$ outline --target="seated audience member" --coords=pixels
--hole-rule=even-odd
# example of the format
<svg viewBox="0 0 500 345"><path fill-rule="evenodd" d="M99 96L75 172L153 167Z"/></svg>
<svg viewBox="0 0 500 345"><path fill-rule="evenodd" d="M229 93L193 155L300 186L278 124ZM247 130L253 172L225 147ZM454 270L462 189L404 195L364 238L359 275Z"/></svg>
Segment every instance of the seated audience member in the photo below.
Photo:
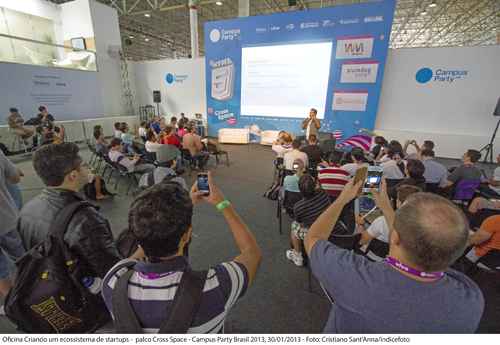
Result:
<svg viewBox="0 0 500 345"><path fill-rule="evenodd" d="M174 116L172 116L170 120L170 121L169 125L173 127L172 128L174 129L174 133L176 131L177 127L177 118Z"/></svg>
<svg viewBox="0 0 500 345"><path fill-rule="evenodd" d="M155 153L161 148L163 144L159 143L156 135L153 130L150 129L147 133L145 147L146 152Z"/></svg>
<svg viewBox="0 0 500 345"><path fill-rule="evenodd" d="M177 176L176 170L177 164L177 153L173 151L170 151L168 156L163 157L165 160L157 167L151 172L144 174L141 178L139 182L139 187L146 188L151 187L152 185L160 183L165 180L168 180L177 182L181 185L187 190L189 190L183 177Z"/></svg>
<svg viewBox="0 0 500 345"><path fill-rule="evenodd" d="M348 172L351 177L355 175L357 170L361 167L369 166L368 165L365 160L365 158L364 151L360 148L353 148L351 152L351 155L352 163L348 163L341 166L342 169Z"/></svg>
<svg viewBox="0 0 500 345"><path fill-rule="evenodd" d="M13 266L9 263L9 258L14 261L20 258L25 252L22 241L16 227L19 212L15 201L12 197L9 191L8 185L14 186L20 182L21 176L20 170L0 151L0 217L2 224L0 228L0 298L4 299L7 295L12 286L10 278L12 272L9 268ZM0 308L0 314L5 315L2 305Z"/></svg>
<svg viewBox="0 0 500 345"><path fill-rule="evenodd" d="M406 178L397 183L393 188L389 188L389 196L394 199L396 198L397 190L398 186L406 185L415 186L421 189L421 191L426 191L426 187L424 175L425 167L421 161L416 159L408 159L405 168L404 166Z"/></svg>
<svg viewBox="0 0 500 345"><path fill-rule="evenodd" d="M182 148L188 150L191 156L197 163L199 168L203 169L207 162L209 158L209 152L203 151L204 149L203 143L201 141L201 137L194 132L196 132L196 128L190 124L187 129L187 133L183 136Z"/></svg>
<svg viewBox="0 0 500 345"><path fill-rule="evenodd" d="M434 142L430 140L425 140L422 146L420 147L415 140L407 140L404 145L403 150L404 158L407 159L422 159L422 158L421 154L423 150L429 150L433 151L435 146ZM414 146L414 147L416 151L417 152L408 154L407 150L410 145Z"/></svg>
<svg viewBox="0 0 500 345"><path fill-rule="evenodd" d="M293 162L297 159L299 159L303 161L305 166L308 167L309 161L308 162L308 157L306 153L300 151L300 147L301 143L299 139L295 139L292 143L292 150L284 154L284 163L285 169L289 170L293 170Z"/></svg>
<svg viewBox="0 0 500 345"><path fill-rule="evenodd" d="M176 182L160 183L142 192L133 202L129 211L129 227L144 252L146 260L131 263L129 259L121 261L110 270L103 282L103 297L110 312L116 316L112 301L113 290L122 276L129 271L134 270L129 280L131 286L128 290L128 298L144 332L154 333L159 331L160 326L172 312L172 301L177 293L190 293L178 290L185 273L191 270L187 254L193 230L192 225L193 206L202 200L216 207L225 218L240 254L231 260L211 267L207 272L200 304L195 314L188 333L223 333L225 320L230 310L253 282L261 259L261 251L253 235L214 183L209 172L209 180L210 196L202 197L194 184L191 190L191 199L188 192Z"/></svg>
<svg viewBox="0 0 500 345"><path fill-rule="evenodd" d="M319 146L318 145L318 141L316 135L312 134L311 134L308 139L308 143L309 144L304 147L302 147L301 151L307 154L308 159L312 169L313 168L314 168L321 162L322 158L322 152Z"/></svg>
<svg viewBox="0 0 500 345"><path fill-rule="evenodd" d="M382 156L377 161L377 162L382 163L384 163L391 160L391 158L389 155L390 151L394 152L398 152L401 159L403 159L405 155L403 151L403 147L399 141L395 140L391 140L388 145L384 148Z"/></svg>
<svg viewBox="0 0 500 345"><path fill-rule="evenodd" d="M387 194L384 180L379 191L373 189L372 193L388 224L392 224L389 239L390 250L385 262L370 262L367 258L336 246L327 239L343 207L357 197L362 183L349 183L334 203L323 213L309 229L304 241L313 273L334 301L329 318L324 328L324 333L472 333L477 329L484 307L484 299L478 286L468 276L448 268L461 255L467 245L468 227L462 212L448 200L437 195L428 193L414 193L395 213Z"/></svg>
<svg viewBox="0 0 500 345"><path fill-rule="evenodd" d="M184 113L180 113L180 117L177 123L178 128L180 128L181 124L183 128L184 127L189 123L189 119L186 117Z"/></svg>
<svg viewBox="0 0 500 345"><path fill-rule="evenodd" d="M343 156L343 152L337 150L330 153L327 158L327 162L320 163L318 167L318 179L322 189L326 191L329 196L331 200L335 199L341 192L350 179L350 173L346 170L342 168L339 164Z"/></svg>
<svg viewBox="0 0 500 345"><path fill-rule="evenodd" d="M493 176L488 180L487 181L487 185L481 185L480 188L479 188L482 194L490 198L500 198L500 154L498 154L496 159L499 166L496 167L493 173Z"/></svg>
<svg viewBox="0 0 500 345"><path fill-rule="evenodd" d="M152 122L151 124L151 128L157 135L160 134L161 130L162 130L160 124L160 117L154 117ZM162 116L162 118L164 122L164 118Z"/></svg>
<svg viewBox="0 0 500 345"><path fill-rule="evenodd" d="M146 163L142 163L140 156L134 154L133 158L129 158L123 154L123 147L121 139L114 138L110 144L108 156L112 162L117 163L125 167L130 172L145 173L154 170L155 166L151 164Z"/></svg>
<svg viewBox="0 0 500 345"><path fill-rule="evenodd" d="M294 167L298 167L293 169L294 173L293 175L289 175L285 177L283 183L283 187L284 191L295 192L300 192L299 185L299 181L301 177L302 176L303 176L306 170L304 163L301 159L296 159L293 163Z"/></svg>
<svg viewBox="0 0 500 345"><path fill-rule="evenodd" d="M182 139L182 138L186 133L186 131L185 126L189 123L187 122L180 123L180 121L178 125L177 136Z"/></svg>
<svg viewBox="0 0 500 345"><path fill-rule="evenodd" d="M140 124L140 126L138 129L138 135L143 141L145 143L147 139L147 133L148 129L147 127L147 123L146 121L142 121Z"/></svg>
<svg viewBox="0 0 500 345"><path fill-rule="evenodd" d="M460 166L455 168L447 178L447 187L456 186L460 181L465 180L481 180L482 173L475 165L481 157L481 153L477 150L469 149L462 157L463 164Z"/></svg>
<svg viewBox="0 0 500 345"><path fill-rule="evenodd" d="M471 202L469 206L468 211L473 215L480 211L484 209L495 210L500 210L500 200L498 199L490 199L490 200L483 197L475 197Z"/></svg>
<svg viewBox="0 0 500 345"><path fill-rule="evenodd" d="M79 154L78 146L73 143L63 143L43 146L34 153L33 160L33 165L36 172L46 186L41 193L26 204L21 211L18 225L18 229L26 249L28 250L45 240L58 213L67 205L85 199L79 192L89 180L89 170L86 164ZM85 269L84 276L97 277L103 278L105 274L120 258L114 243L109 223L94 207L88 207L77 211L68 225L64 240L72 252L76 253L83 262Z"/></svg>
<svg viewBox="0 0 500 345"><path fill-rule="evenodd" d="M133 147L134 141L134 137L133 135L129 133L129 129L128 124L123 122L122 124L121 122L121 129L122 133L121 138L124 149L124 152L131 154L132 154L136 153Z"/></svg>
<svg viewBox="0 0 500 345"><path fill-rule="evenodd" d="M374 220L366 230L362 232L362 236L360 242L361 245L367 244L373 239L377 239L388 244L389 244L390 230L386 220L384 216L380 216ZM402 185L398 186L396 194L397 194L396 205L397 209L401 207L409 196L415 193L422 192L422 189L416 186L412 185ZM359 220L361 221L357 221L358 225L364 226L364 220Z"/></svg>
<svg viewBox="0 0 500 345"><path fill-rule="evenodd" d="M303 259L300 240L303 240L310 226L314 223L317 218L330 204L330 200L327 194L321 189L319 187L315 179L310 174L304 174L299 181L299 189L303 197L300 201L296 202L293 209L294 219L291 225L291 232L290 236L292 248L286 251L286 258L291 261L297 266L303 266Z"/></svg>
<svg viewBox="0 0 500 345"><path fill-rule="evenodd" d="M50 114L45 106L41 106L37 109L41 112L37 115L38 124L39 126L44 127L48 126L49 125L53 125L55 118Z"/></svg>
<svg viewBox="0 0 500 345"><path fill-rule="evenodd" d="M283 158L284 154L285 154L293 150L292 145L293 138L290 134L284 131L281 131L278 136L278 139L274 142L272 146L272 150L276 153L278 158Z"/></svg>
<svg viewBox="0 0 500 345"><path fill-rule="evenodd" d="M103 154L107 154L108 152L108 148L109 144L107 140L105 139L102 127L101 125L96 125L95 127L94 125L94 130L93 135L95 139L95 146L96 152Z"/></svg>
<svg viewBox="0 0 500 345"><path fill-rule="evenodd" d="M486 218L483 222L478 230L471 235L470 235L468 244L474 246L466 255L466 258L472 262L476 262L482 257L492 250L496 250L500 251L500 215L497 215Z"/></svg>
<svg viewBox="0 0 500 345"><path fill-rule="evenodd" d="M172 125L167 125L164 132L164 135L161 142L162 144L166 144L176 146L176 147L181 149L182 145L177 136L175 133L174 127L170 126Z"/></svg>
<svg viewBox="0 0 500 345"><path fill-rule="evenodd" d="M383 170L383 175L386 179L395 180L400 180L404 179L405 175L405 167L404 162L402 159L402 153L397 146L391 146L390 144L387 156L390 159L380 164Z"/></svg>
<svg viewBox="0 0 500 345"><path fill-rule="evenodd" d="M371 154L374 160L378 160L381 156L382 151L383 153L383 148L385 145L386 147L388 143L386 139L382 136L376 136L374 139L374 145L371 150Z"/></svg>
<svg viewBox="0 0 500 345"><path fill-rule="evenodd" d="M119 122L115 122L114 125L114 138L121 139L123 133L121 129L121 123Z"/></svg>
<svg viewBox="0 0 500 345"><path fill-rule="evenodd" d="M24 127L24 121L23 117L19 113L17 108L10 108L9 110L11 114L7 117L7 121L10 129L18 136L22 138L26 143L26 139L34 135L34 130L29 128Z"/></svg>
<svg viewBox="0 0 500 345"><path fill-rule="evenodd" d="M424 175L425 181L426 183L435 184L441 187L446 187L447 183L448 172L445 166L435 160L435 154L433 150L423 149L421 152L421 156L422 162L425 168Z"/></svg>

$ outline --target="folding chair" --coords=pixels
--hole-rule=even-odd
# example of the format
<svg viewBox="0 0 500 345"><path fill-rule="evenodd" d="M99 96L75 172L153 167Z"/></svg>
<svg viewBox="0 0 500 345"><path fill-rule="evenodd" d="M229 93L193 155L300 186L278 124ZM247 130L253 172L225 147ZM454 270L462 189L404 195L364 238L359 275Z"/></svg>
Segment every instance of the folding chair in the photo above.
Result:
<svg viewBox="0 0 500 345"><path fill-rule="evenodd" d="M371 240L365 252L365 255L370 261L377 262L383 261L388 254L389 252L389 244L384 242L377 239L372 239L374 240Z"/></svg>
<svg viewBox="0 0 500 345"><path fill-rule="evenodd" d="M207 145L207 149L210 155L214 155L216 160L216 167L219 163L219 156L225 156L226 162L226 166L230 166L228 152L223 150L220 150L215 144L208 142Z"/></svg>
<svg viewBox="0 0 500 345"><path fill-rule="evenodd" d="M280 192L277 201L277 216L279 220L279 230L280 236L282 233L282 219L284 211L291 217L293 216L293 208L296 202L298 202L302 197L301 193L299 192L283 191L283 193Z"/></svg>

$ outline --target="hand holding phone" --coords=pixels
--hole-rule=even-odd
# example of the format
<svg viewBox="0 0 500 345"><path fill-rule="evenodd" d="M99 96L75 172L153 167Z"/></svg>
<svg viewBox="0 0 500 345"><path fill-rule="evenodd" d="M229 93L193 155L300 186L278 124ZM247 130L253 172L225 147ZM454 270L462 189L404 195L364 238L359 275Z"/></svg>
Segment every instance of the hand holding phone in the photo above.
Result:
<svg viewBox="0 0 500 345"><path fill-rule="evenodd" d="M369 193L373 189L379 190L382 179L383 170L382 167L378 166L369 166L367 172L365 182L363 188L363 193Z"/></svg>
<svg viewBox="0 0 500 345"><path fill-rule="evenodd" d="M197 190L202 193L203 196L207 196L210 195L210 190L208 178L208 174L206 173L199 173L197 176Z"/></svg>

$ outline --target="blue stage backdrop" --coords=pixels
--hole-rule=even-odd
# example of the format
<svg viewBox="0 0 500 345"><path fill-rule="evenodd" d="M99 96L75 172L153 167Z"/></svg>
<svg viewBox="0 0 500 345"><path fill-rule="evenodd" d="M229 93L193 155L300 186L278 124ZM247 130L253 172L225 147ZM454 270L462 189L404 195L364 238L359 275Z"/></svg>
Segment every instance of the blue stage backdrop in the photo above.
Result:
<svg viewBox="0 0 500 345"><path fill-rule="evenodd" d="M318 109L318 117L321 121L321 132L341 131L344 138L358 133L361 128L373 129L377 111L395 6L395 0L387 0L353 5L344 5L321 9L256 16L205 23L206 88L209 135L216 136L219 128L251 128L251 133L257 133L261 130L286 130L297 135L305 134L300 125L312 107Z"/></svg>

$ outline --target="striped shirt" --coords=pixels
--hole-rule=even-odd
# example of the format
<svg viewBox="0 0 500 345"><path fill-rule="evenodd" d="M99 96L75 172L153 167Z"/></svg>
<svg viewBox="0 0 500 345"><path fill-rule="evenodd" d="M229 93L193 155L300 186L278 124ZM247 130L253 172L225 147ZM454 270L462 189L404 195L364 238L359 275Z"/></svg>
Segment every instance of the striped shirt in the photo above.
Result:
<svg viewBox="0 0 500 345"><path fill-rule="evenodd" d="M168 315L172 308L174 297L178 287L184 270L190 265L185 257L178 256L170 260L157 263L150 263L138 261L134 268L135 272L129 280L128 293L129 300L143 329L143 333L157 333L161 324ZM208 270L199 309L190 328L187 333L224 333L224 322L227 314L239 298L243 296L248 286L248 273L243 265L233 261L220 264ZM130 269L124 266L131 259L125 259L116 264L107 274L103 282L103 289L102 294L107 307L113 317L112 302L112 292L118 278Z"/></svg>
<svg viewBox="0 0 500 345"><path fill-rule="evenodd" d="M330 195L336 197L340 194L344 187L349 181L350 177L350 173L342 168L333 166L325 166L327 167L318 166L318 179L323 190L324 190Z"/></svg>
<svg viewBox="0 0 500 345"><path fill-rule="evenodd" d="M313 197L308 199L304 198L297 202L294 206L294 220L302 225L307 228L311 226L326 208L328 208L330 204L330 200L327 194L323 190L319 190Z"/></svg>

